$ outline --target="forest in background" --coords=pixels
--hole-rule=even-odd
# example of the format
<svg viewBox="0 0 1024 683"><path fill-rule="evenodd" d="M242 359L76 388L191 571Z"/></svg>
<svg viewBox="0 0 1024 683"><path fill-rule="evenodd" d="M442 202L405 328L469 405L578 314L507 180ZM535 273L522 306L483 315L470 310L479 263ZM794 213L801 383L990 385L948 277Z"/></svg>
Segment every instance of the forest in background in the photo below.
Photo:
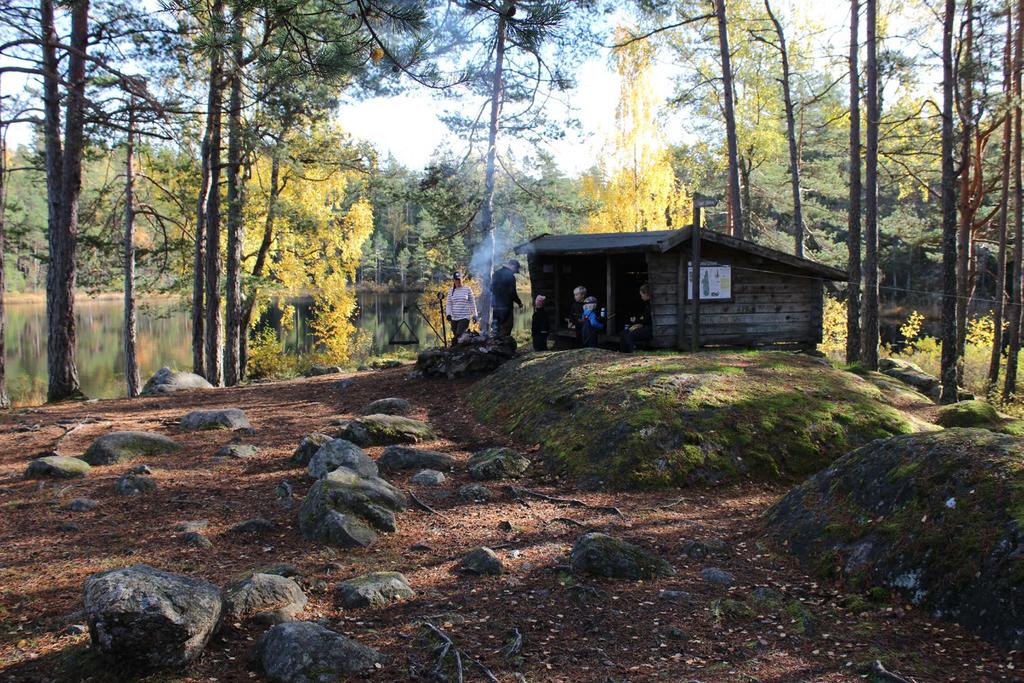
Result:
<svg viewBox="0 0 1024 683"><path fill-rule="evenodd" d="M454 268L468 269L483 281L512 245L543 232L667 229L689 224L691 198L698 194L722 199L706 226L852 271L856 287L831 293L846 305L845 358L877 365L879 298L932 312L952 301L953 356L942 361L962 378L969 318L991 317L989 384L1019 349L1020 260L1019 105L1021 6L1000 1L851 3L824 24L799 2L733 1L611 4L596 1L160 0L157 12L115 0L9 3L0 10L0 132L26 122L35 129L33 146L3 150L0 187L5 285L10 291L48 291L50 397L75 395L72 291L126 291L126 309L141 292L170 292L191 302L195 370L218 385L243 379L258 310L273 296L312 294L325 358L344 358L350 345L355 285L418 289L445 280ZM446 122L453 134L425 169L409 169L347 135L338 100L404 91L458 100ZM577 176L566 175L544 144L572 130L573 120L552 113L551 101L573 102L575 67L599 52L621 79L615 122L595 165ZM674 91L666 102L654 95L653 78L666 67L674 74ZM683 118L687 140L669 137L667 122ZM1015 366L1002 391L1007 400L1015 393Z"/></svg>

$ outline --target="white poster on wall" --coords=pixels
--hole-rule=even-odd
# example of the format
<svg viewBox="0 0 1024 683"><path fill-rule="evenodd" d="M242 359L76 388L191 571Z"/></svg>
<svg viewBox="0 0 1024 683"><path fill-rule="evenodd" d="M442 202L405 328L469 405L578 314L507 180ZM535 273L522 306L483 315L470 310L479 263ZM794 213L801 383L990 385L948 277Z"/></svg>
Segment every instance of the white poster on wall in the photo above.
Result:
<svg viewBox="0 0 1024 683"><path fill-rule="evenodd" d="M700 300L727 300L732 298L731 291L731 266L710 262L702 262L700 269ZM687 271L688 289L692 300L694 290L693 283L693 273L692 262L687 262Z"/></svg>

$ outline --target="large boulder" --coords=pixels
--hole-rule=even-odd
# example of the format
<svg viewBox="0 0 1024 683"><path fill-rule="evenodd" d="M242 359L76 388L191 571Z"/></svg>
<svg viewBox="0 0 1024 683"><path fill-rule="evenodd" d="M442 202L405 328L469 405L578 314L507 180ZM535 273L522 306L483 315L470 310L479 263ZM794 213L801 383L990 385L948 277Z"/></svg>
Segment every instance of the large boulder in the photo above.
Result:
<svg viewBox="0 0 1024 683"><path fill-rule="evenodd" d="M214 387L206 379L194 373L179 371L174 371L167 367L163 367L154 374L146 383L141 391L141 396L150 396L167 394L180 391L200 389L210 389Z"/></svg>
<svg viewBox="0 0 1024 683"><path fill-rule="evenodd" d="M311 459L322 446L331 441L333 437L329 435L321 433L312 433L303 437L293 454L290 460L290 464L302 467L306 467Z"/></svg>
<svg viewBox="0 0 1024 683"><path fill-rule="evenodd" d="M398 445L393 445L386 447L377 459L377 465L386 470L430 469L439 470L449 470L454 466L455 460L450 454L437 451L421 449Z"/></svg>
<svg viewBox="0 0 1024 683"><path fill-rule="evenodd" d="M225 408L212 410L202 410L190 412L181 418L180 423L182 429L188 431L194 431L224 429L236 430L252 428L244 412L238 408Z"/></svg>
<svg viewBox="0 0 1024 683"><path fill-rule="evenodd" d="M62 456L47 456L31 460L23 476L27 479L49 478L64 479L83 477L90 472L91 466L82 459Z"/></svg>
<svg viewBox="0 0 1024 683"><path fill-rule="evenodd" d="M674 570L669 563L628 542L600 533L593 532L584 535L575 542L570 554L570 565L573 572L577 574L620 579L635 580L650 579L674 574Z"/></svg>
<svg viewBox="0 0 1024 683"><path fill-rule="evenodd" d="M937 412L935 422L939 425L945 427L977 427L1005 433L1017 436L1024 436L1024 420L1018 420L999 413L990 403L980 400L961 400L961 401L940 407Z"/></svg>
<svg viewBox="0 0 1024 683"><path fill-rule="evenodd" d="M688 485L741 480L774 481L800 479L823 468L844 453L877 438L916 431L919 426L890 402L879 388L853 373L829 367L806 355L777 351L711 351L699 353L625 355L598 349L581 349L516 358L470 388L465 398L479 420L514 437L520 445L540 445L536 457L557 474L578 479L596 487L644 487Z"/></svg>
<svg viewBox="0 0 1024 683"><path fill-rule="evenodd" d="M770 536L811 571L829 579L840 578L860 590L875 585L898 593L937 616L951 619L990 640L1016 650L1024 647L1024 521L1024 440L986 430L954 428L932 433L903 436L877 441L853 451L791 491L767 513L767 528Z"/></svg>
<svg viewBox="0 0 1024 683"><path fill-rule="evenodd" d="M143 564L112 570L93 575L86 579L84 587L84 607L93 646L98 652L119 662L126 662L144 669L181 668L198 656L217 627L223 607L220 590L208 582L162 571Z"/></svg>
<svg viewBox="0 0 1024 683"><path fill-rule="evenodd" d="M295 580L276 574L255 572L227 585L224 592L226 614L236 620L248 618L259 615L267 615L267 620L276 622L291 621L306 606L307 598Z"/></svg>
<svg viewBox="0 0 1024 683"><path fill-rule="evenodd" d="M436 435L430 425L422 421L397 415L373 414L354 419L344 424L338 436L362 447L387 446L394 444L418 443L435 439Z"/></svg>
<svg viewBox="0 0 1024 683"><path fill-rule="evenodd" d="M363 407L360 413L364 415L377 414L400 415L406 415L412 412L412 406L406 399L394 397L388 397L375 400Z"/></svg>
<svg viewBox="0 0 1024 683"><path fill-rule="evenodd" d="M344 677L358 675L372 670L384 661L383 656L377 651L318 624L310 622L294 622L276 625L265 633L257 646L256 655L270 683L333 683Z"/></svg>
<svg viewBox="0 0 1024 683"><path fill-rule="evenodd" d="M925 372L917 365L909 361L895 358L885 358L879 360L879 368L882 373L899 380L912 387L925 395L929 395L941 386L940 380L936 377Z"/></svg>
<svg viewBox="0 0 1024 683"><path fill-rule="evenodd" d="M499 447L484 449L473 454L468 463L468 470L470 477L476 480L490 480L514 478L519 478L525 473L530 464L529 460L510 448Z"/></svg>
<svg viewBox="0 0 1024 683"><path fill-rule="evenodd" d="M427 349L419 354L414 372L426 377L442 377L451 378L492 372L504 363L516 356L516 341L511 337L465 334L451 347Z"/></svg>
<svg viewBox="0 0 1024 683"><path fill-rule="evenodd" d="M346 607L383 607L390 603L414 597L416 595L401 572L387 571L374 572L341 582L337 585L337 591L342 605Z"/></svg>
<svg viewBox="0 0 1024 683"><path fill-rule="evenodd" d="M299 511L299 528L305 537L339 547L367 547L377 540L377 531L392 532L396 530L395 513L407 509L408 503L406 495L379 477L365 477L347 467L339 467L318 481L311 487Z"/></svg>
<svg viewBox="0 0 1024 683"><path fill-rule="evenodd" d="M362 477L375 477L379 474L377 464L360 448L346 439L337 438L325 443L310 460L307 469L308 475L315 479L319 479L339 467L346 467L357 472Z"/></svg>
<svg viewBox="0 0 1024 683"><path fill-rule="evenodd" d="M106 434L96 439L83 454L82 459L92 465L106 465L122 463L137 457L160 455L175 451L179 448L178 444L173 440L163 435L155 433L138 431L125 431Z"/></svg>

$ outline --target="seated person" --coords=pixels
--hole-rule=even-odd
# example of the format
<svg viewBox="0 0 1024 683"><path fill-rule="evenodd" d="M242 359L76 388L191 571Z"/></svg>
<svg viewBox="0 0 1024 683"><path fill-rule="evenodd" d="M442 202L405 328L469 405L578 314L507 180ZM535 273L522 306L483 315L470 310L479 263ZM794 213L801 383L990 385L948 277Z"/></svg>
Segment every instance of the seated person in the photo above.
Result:
<svg viewBox="0 0 1024 683"><path fill-rule="evenodd" d="M597 346L599 332L604 330L605 326L598 314L598 302L596 297L590 296L583 301L583 313L580 319L579 324L581 331L582 346L588 348L596 348Z"/></svg>
<svg viewBox="0 0 1024 683"><path fill-rule="evenodd" d="M579 285L573 291L573 301L570 307L570 317L566 320L569 328L575 331L576 339L576 348L583 347L582 334L582 326L580 322L583 316L584 301L587 297L588 290L585 286Z"/></svg>
<svg viewBox="0 0 1024 683"><path fill-rule="evenodd" d="M635 350L637 342L646 342L651 340L653 335L649 285L645 283L639 290L641 301L641 309L638 314L630 317L629 322L623 329L620 344L620 350L628 354Z"/></svg>

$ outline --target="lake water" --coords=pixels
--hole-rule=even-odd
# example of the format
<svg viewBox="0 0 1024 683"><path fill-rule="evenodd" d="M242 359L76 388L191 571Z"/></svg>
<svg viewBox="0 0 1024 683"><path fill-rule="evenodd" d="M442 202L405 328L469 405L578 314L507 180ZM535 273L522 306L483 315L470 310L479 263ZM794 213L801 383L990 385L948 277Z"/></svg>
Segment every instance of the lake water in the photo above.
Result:
<svg viewBox="0 0 1024 683"><path fill-rule="evenodd" d="M124 396L123 305L120 299L106 299L81 299L75 304L78 327L77 363L83 392L92 399ZM15 405L39 404L45 400L47 380L45 302L24 302L7 304L6 354L8 391ZM191 370L191 323L188 308L175 300L159 299L140 302L137 318L138 358L143 382L162 366ZM438 344L435 335L415 309L419 294L378 294L364 293L359 296L358 327L369 335L373 353L379 354L399 348L426 348ZM284 334L285 349L291 354L310 351L314 342L309 326L311 312L309 299L292 300L295 319ZM389 343L404 318L419 341L415 345L396 347ZM260 322L281 329L281 309L270 308ZM519 313L517 328L529 328L529 313ZM401 337L408 338L408 330L403 329Z"/></svg>

